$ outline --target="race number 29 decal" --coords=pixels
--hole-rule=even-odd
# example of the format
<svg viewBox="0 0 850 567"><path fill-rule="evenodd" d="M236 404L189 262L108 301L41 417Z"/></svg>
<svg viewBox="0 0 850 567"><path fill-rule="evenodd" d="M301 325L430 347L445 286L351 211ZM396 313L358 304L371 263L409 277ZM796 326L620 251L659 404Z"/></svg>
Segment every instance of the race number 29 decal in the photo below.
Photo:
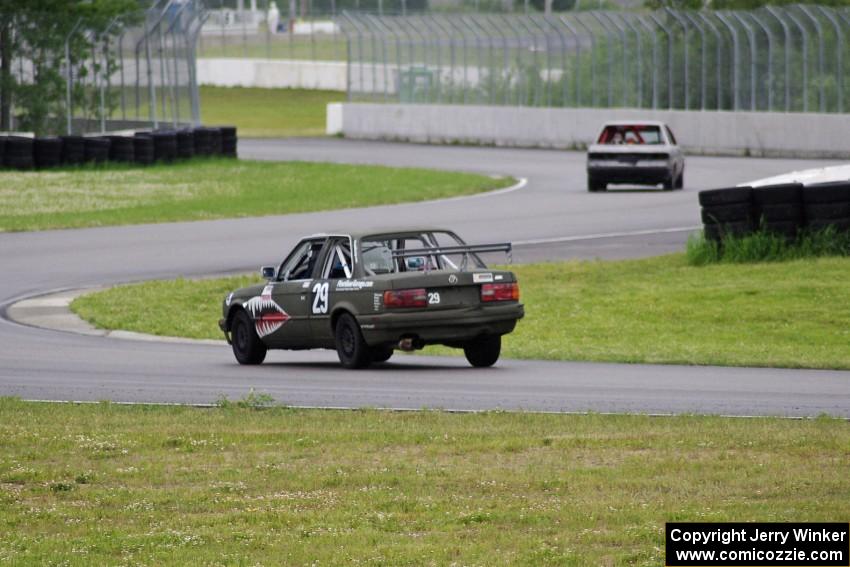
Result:
<svg viewBox="0 0 850 567"><path fill-rule="evenodd" d="M324 314L328 312L329 283L325 282L320 282L315 284L312 289L314 296L312 307L312 314Z"/></svg>

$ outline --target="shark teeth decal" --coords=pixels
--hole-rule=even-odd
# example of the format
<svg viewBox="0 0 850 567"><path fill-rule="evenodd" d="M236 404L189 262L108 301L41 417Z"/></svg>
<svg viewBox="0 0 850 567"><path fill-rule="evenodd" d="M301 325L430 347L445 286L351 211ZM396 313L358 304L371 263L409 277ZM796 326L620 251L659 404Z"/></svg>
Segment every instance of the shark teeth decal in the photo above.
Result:
<svg viewBox="0 0 850 567"><path fill-rule="evenodd" d="M272 298L272 294L271 286L267 286L263 290L262 295L257 297L252 298L245 303L245 307L250 313L254 321L257 334L262 338L273 333L282 327L291 318Z"/></svg>

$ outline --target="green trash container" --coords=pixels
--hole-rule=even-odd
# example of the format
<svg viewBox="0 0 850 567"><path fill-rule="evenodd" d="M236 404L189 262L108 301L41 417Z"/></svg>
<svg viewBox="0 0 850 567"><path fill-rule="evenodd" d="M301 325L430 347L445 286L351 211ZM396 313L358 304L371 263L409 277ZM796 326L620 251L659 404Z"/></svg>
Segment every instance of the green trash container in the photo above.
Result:
<svg viewBox="0 0 850 567"><path fill-rule="evenodd" d="M433 82L433 72L426 67L410 67L401 71L399 78L399 98L400 102L405 103L428 102Z"/></svg>

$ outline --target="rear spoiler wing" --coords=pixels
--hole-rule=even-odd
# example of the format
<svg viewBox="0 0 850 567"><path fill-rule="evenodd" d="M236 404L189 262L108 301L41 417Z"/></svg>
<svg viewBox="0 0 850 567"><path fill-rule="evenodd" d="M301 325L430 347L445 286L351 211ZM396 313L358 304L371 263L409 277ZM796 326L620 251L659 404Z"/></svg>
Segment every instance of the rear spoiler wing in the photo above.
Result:
<svg viewBox="0 0 850 567"><path fill-rule="evenodd" d="M396 249L392 250L392 255L394 259L419 256L449 254L463 254L464 256L462 269L465 269L470 254L497 252L503 252L507 254L508 262L512 263L512 243L494 243L492 244L444 246L418 248L412 249Z"/></svg>

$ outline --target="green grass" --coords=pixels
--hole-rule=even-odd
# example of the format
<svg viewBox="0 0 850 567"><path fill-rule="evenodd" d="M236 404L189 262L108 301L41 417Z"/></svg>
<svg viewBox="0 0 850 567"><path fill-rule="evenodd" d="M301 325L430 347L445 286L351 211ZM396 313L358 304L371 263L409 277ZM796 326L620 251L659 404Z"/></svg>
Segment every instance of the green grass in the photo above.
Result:
<svg viewBox="0 0 850 567"><path fill-rule="evenodd" d="M706 240L703 234L693 235L688 240L686 252L689 264L697 266L718 263L736 263L777 262L807 258L830 256L850 256L850 232L838 232L833 225L825 229L817 231L804 231L798 234L796 238L790 240L784 236L766 231L758 231L752 234L743 236L727 235L720 241Z"/></svg>
<svg viewBox="0 0 850 567"><path fill-rule="evenodd" d="M824 258L770 264L689 266L684 254L640 260L554 263L512 267L519 279L526 316L503 342L503 356L536 359L850 369L850 259ZM258 282L257 275L214 280L149 282L115 288L76 299L71 309L99 327L195 338L222 338L217 326L222 298L234 288ZM451 349L428 348L426 352L459 352Z"/></svg>
<svg viewBox="0 0 850 567"><path fill-rule="evenodd" d="M0 402L0 563L15 565L260 565L621 565L656 566L663 563L663 533L665 521L836 521L846 517L850 478L850 424L837 420L726 419L710 417L581 416L497 413L459 415L432 411L409 413L238 408L202 409L171 407L26 403L6 398Z"/></svg>
<svg viewBox="0 0 850 567"><path fill-rule="evenodd" d="M429 170L296 162L261 162L227 159L207 159L145 168L117 165L63 169L38 172L0 172L0 231L18 231L212 219L292 213L424 200L473 193L504 186L513 181L506 178L495 179L479 175Z"/></svg>
<svg viewBox="0 0 850 567"><path fill-rule="evenodd" d="M266 35L263 29L258 36L249 34L245 37L240 35L222 36L209 35L201 37L198 56L202 58L218 58L222 57L241 58L261 58L318 61L334 61L345 62L347 58L347 43L343 34L314 34L310 36L294 36L290 34Z"/></svg>
<svg viewBox="0 0 850 567"><path fill-rule="evenodd" d="M239 137L254 137L325 136L326 120L326 105L331 102L340 102L345 100L345 93L329 91L289 89L233 88L200 86L202 122L206 124L227 124L237 126Z"/></svg>

